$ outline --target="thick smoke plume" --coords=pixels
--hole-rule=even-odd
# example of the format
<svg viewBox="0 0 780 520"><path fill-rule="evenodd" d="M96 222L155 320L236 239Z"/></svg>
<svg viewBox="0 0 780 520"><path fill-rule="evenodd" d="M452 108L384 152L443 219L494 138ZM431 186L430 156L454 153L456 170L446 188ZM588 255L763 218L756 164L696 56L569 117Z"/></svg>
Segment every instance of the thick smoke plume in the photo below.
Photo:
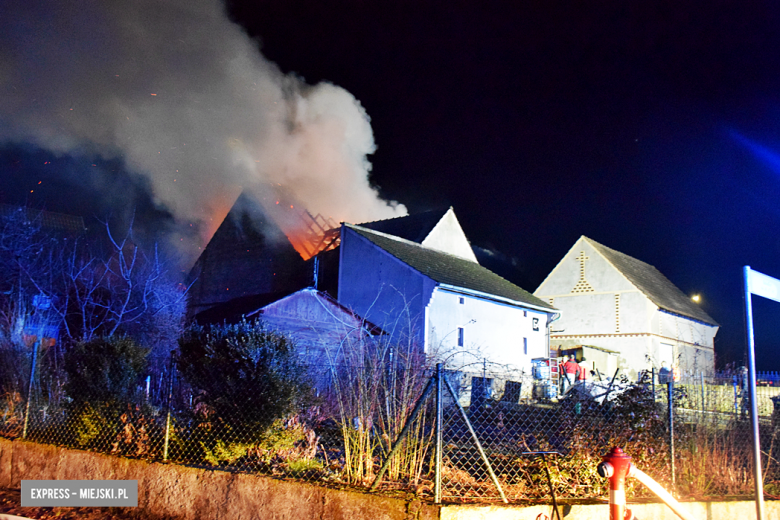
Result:
<svg viewBox="0 0 780 520"><path fill-rule="evenodd" d="M380 200L368 180L370 165L366 156L376 150L368 117L360 103L346 90L325 82L311 87L295 76L286 75L259 53L256 43L228 19L220 0L93 0L66 2L55 0L39 2L12 2L4 7L4 30L0 38L0 141L28 142L60 154L83 153L122 158L129 169L149 177L156 200L167 207L181 224L202 223L206 240L243 189L267 207L283 197L288 205L294 199L315 215L356 222L404 215L404 206Z"/></svg>

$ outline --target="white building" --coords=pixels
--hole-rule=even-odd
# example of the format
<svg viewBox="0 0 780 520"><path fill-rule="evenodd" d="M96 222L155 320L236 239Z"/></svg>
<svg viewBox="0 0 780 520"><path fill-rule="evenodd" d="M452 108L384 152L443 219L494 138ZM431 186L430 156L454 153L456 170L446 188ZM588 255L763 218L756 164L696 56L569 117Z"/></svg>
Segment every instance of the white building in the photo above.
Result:
<svg viewBox="0 0 780 520"><path fill-rule="evenodd" d="M292 339L308 373L314 377L315 385L321 388L325 388L335 367L347 364L359 364L362 349L376 344L374 340L384 334L380 329L340 304L326 293L309 287L291 294L247 314L247 318L260 318L267 327L283 334Z"/></svg>
<svg viewBox="0 0 780 520"><path fill-rule="evenodd" d="M338 250L322 253L313 261L305 264L306 276L288 277L307 281L299 287L289 290L294 284L286 283L286 293L270 292L271 287L256 295L249 294L220 303L195 315L202 322L234 321L243 315L260 317L273 328L291 336L310 365L330 365L339 362L344 342L371 340L366 343L375 347L378 343L446 362L446 368L489 378L485 372L500 379L518 381L518 373L531 374L531 359L548 357L548 324L558 314L554 307L480 265L453 211L449 208L358 225L342 224ZM205 278L219 276L217 281L204 280L202 287L234 287L251 292L255 286L241 281L254 275L234 262L224 267L215 262L212 268L203 270ZM263 265L284 265L286 256L277 262L269 248L245 246L237 233L224 234L226 244L236 251L247 251L245 267L256 266L260 277L268 274ZM209 258L225 258L217 247ZM503 383L494 381L491 386L499 392ZM335 301L323 291L332 291ZM316 287L304 289L311 282ZM205 296L217 295L204 291Z"/></svg>
<svg viewBox="0 0 780 520"><path fill-rule="evenodd" d="M551 333L551 348L570 349L579 345L591 345L616 353L618 366L630 377L635 378L640 370L659 369L662 362L690 373L711 373L714 369L714 339L719 327L715 321L653 266L607 247L582 235L533 294L560 309L562 316ZM603 374L609 368L596 366Z"/></svg>
<svg viewBox="0 0 780 520"><path fill-rule="evenodd" d="M301 356L305 357L307 364L316 365L329 365L343 362L343 347L346 342L360 342L368 338L383 334L380 329L340 304L327 294L310 287L298 291L247 314L247 318L259 318L270 328L286 334L295 342Z"/></svg>
<svg viewBox="0 0 780 520"><path fill-rule="evenodd" d="M548 323L558 313L553 306L479 265L451 208L433 225L421 226L408 216L359 226L343 224L341 234L338 301L378 326L399 343L412 342L427 355L446 360L449 368L468 371L482 371L487 363L492 371L520 370L530 374L531 359L548 356Z"/></svg>

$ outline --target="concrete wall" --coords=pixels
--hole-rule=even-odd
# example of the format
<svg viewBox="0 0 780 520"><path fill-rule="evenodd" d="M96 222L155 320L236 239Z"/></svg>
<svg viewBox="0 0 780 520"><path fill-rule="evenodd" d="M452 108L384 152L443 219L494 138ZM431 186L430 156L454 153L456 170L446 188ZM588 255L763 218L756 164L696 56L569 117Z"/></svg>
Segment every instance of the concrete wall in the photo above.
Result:
<svg viewBox="0 0 780 520"><path fill-rule="evenodd" d="M650 332L650 318L656 307L597 251L585 240L581 238L564 257L534 293L537 297L547 300L553 299L553 305L561 311L562 317L556 324L556 329L565 329L567 335L573 335ZM583 269L581 260L583 256L587 258Z"/></svg>
<svg viewBox="0 0 780 520"><path fill-rule="evenodd" d="M593 292L611 292L636 291L635 287L624 277L589 243L584 238L580 238L537 289L534 294L541 298L571 294L583 277ZM586 256L584 270L582 269L581 254Z"/></svg>
<svg viewBox="0 0 780 520"><path fill-rule="evenodd" d="M714 338L718 330L718 326L713 326L660 310L655 310L651 320L651 329L658 336L655 341L656 348L659 348L658 360L656 367L660 366L660 361L666 361L667 366L676 366L685 372L697 374L703 372L706 376L714 371ZM661 343L674 345L672 360L662 356L661 352L666 349L660 348Z"/></svg>
<svg viewBox="0 0 780 520"><path fill-rule="evenodd" d="M551 505L519 506L489 505L450 505L436 506L413 498L409 500L332 489L296 482L286 482L249 474L240 474L118 458L106 455L0 438L0 487L19 489L23 480L125 479L138 481L139 505L148 515L180 520L230 519L235 520L293 520L315 518L321 520L496 520L532 519L543 513L552 519ZM756 514L754 501L700 502L683 504L693 518L704 520L728 520L736 518L753 518ZM609 517L608 505L604 504L560 505L562 519L601 520ZM666 505L658 503L628 505L638 519L674 520L678 518ZM780 501L768 501L766 505L766 520L780 520Z"/></svg>
<svg viewBox="0 0 780 520"><path fill-rule="evenodd" d="M108 480L138 480L139 506L151 515L186 520L222 519L241 520L358 519L373 520L433 520L439 517L438 508L415 499L406 500L331 489L302 483L281 481L255 475L217 471L119 458L106 455L20 441L0 440L0 486L19 489L22 480L70 480L85 479Z"/></svg>
<svg viewBox="0 0 780 520"><path fill-rule="evenodd" d="M537 515L544 515L548 518L555 518L550 505L527 506L522 508L509 506L461 505L442 507L440 520L509 520L543 518ZM683 504L692 518L703 520L729 520L756 517L756 507L753 501L734 501L732 502L696 502ZM558 506L564 520L604 520L610 518L607 504L583 504ZM636 518L644 520L679 520L678 516L663 503L629 504L628 507ZM775 501L765 502L765 520L780 520L780 503Z"/></svg>

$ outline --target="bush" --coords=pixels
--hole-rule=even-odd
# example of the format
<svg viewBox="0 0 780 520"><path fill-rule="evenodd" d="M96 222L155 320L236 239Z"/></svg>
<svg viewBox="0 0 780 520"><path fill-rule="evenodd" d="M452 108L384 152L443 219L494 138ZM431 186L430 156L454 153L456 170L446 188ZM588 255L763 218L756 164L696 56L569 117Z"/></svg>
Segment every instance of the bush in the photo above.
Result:
<svg viewBox="0 0 780 520"><path fill-rule="evenodd" d="M127 404L138 402L142 381L146 373L148 349L143 348L130 338L122 336L99 337L76 345L65 352L64 367L67 377L65 388L67 395L76 403L90 402L94 405L99 403L118 410Z"/></svg>
<svg viewBox="0 0 780 520"><path fill-rule="evenodd" d="M233 325L192 326L186 330L179 342L178 363L185 380L191 385L196 396L196 409L202 430L208 431L213 439L219 438L224 442L252 443L260 441L265 433L272 424L295 410L306 393L303 372L293 345L286 337L266 329L261 322L243 322Z"/></svg>
<svg viewBox="0 0 780 520"><path fill-rule="evenodd" d="M112 445L119 446L121 436L134 424L128 426L127 411L137 409L149 413L140 403L142 399L142 384L147 368L148 349L141 347L133 339L123 336L110 336L97 338L76 344L64 353L64 369L67 376L65 387L66 394L71 400L67 407L66 424L62 427L55 422L48 427L54 431L40 432L43 437L75 447L108 451ZM137 445L138 436L134 436L132 450L122 451L135 452L141 450L141 445Z"/></svg>
<svg viewBox="0 0 780 520"><path fill-rule="evenodd" d="M322 471L324 465L315 458L318 447L319 438L313 430L300 420L299 416L295 415L286 420L277 420L269 427L258 441L250 443L226 442L216 439L211 447L201 442L205 462L215 466L244 463L251 467L277 474L288 474L302 476L303 474Z"/></svg>

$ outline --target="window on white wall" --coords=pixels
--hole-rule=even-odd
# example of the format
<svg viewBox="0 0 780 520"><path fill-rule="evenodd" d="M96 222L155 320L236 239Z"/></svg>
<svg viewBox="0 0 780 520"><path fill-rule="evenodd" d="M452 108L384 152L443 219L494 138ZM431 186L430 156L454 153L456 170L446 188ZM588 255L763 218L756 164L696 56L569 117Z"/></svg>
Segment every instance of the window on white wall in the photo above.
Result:
<svg viewBox="0 0 780 520"><path fill-rule="evenodd" d="M465 302L465 301L464 297L459 297L459 304L464 304Z"/></svg>
<svg viewBox="0 0 780 520"><path fill-rule="evenodd" d="M464 346L464 328L460 327L458 329L458 346Z"/></svg>
<svg viewBox="0 0 780 520"><path fill-rule="evenodd" d="M527 338L523 338L523 351L524 355L527 355L528 353L528 343Z"/></svg>
<svg viewBox="0 0 780 520"><path fill-rule="evenodd" d="M674 348L672 344L661 343L659 347L658 358L657 363L660 367L661 362L666 362L668 368L671 368L674 364Z"/></svg>
<svg viewBox="0 0 780 520"><path fill-rule="evenodd" d="M532 321L532 325L533 331L539 331L539 318L533 318Z"/></svg>

